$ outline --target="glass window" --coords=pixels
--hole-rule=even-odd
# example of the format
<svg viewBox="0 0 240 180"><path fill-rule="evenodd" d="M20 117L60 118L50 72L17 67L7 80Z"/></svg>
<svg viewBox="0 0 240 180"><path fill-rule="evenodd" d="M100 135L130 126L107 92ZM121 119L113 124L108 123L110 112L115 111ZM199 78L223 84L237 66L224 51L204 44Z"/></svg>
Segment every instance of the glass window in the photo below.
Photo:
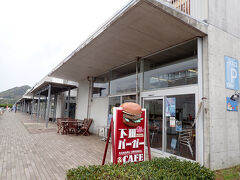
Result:
<svg viewBox="0 0 240 180"><path fill-rule="evenodd" d="M136 90L136 63L131 63L119 68L112 71L111 74L110 89L110 93L111 95L128 93L137 91Z"/></svg>
<svg viewBox="0 0 240 180"><path fill-rule="evenodd" d="M108 95L109 87L109 81L108 74L104 74L104 75L96 77L93 80L93 97L103 97Z"/></svg>
<svg viewBox="0 0 240 180"><path fill-rule="evenodd" d="M121 97L119 96L115 96L117 97L109 97L109 101L108 116L108 122L107 123L109 127L111 120L113 116L112 113L113 115L113 107L120 107L121 101Z"/></svg>
<svg viewBox="0 0 240 180"><path fill-rule="evenodd" d="M191 58L183 60L172 62L174 63L169 64L157 65L159 64L150 60L144 60L144 90L150 90L160 88L177 86L184 85L193 84L197 84L197 58Z"/></svg>
<svg viewBox="0 0 240 180"><path fill-rule="evenodd" d="M196 159L196 150L195 145L196 141L195 120L195 95L193 94L189 94L187 95L168 96L167 98L174 98L176 102L175 117L171 115L173 117L170 117L166 116L167 136L166 134L167 140L167 152L183 157L194 160Z"/></svg>
<svg viewBox="0 0 240 180"><path fill-rule="evenodd" d="M157 149L162 150L162 135L163 117L163 99L155 99L151 100L145 100L144 102L144 106L146 109L147 115L147 119L149 124L148 126L150 147L153 148Z"/></svg>
<svg viewBox="0 0 240 180"><path fill-rule="evenodd" d="M122 96L122 104L128 102L134 102L135 104L136 100L136 95L125 95L127 96Z"/></svg>

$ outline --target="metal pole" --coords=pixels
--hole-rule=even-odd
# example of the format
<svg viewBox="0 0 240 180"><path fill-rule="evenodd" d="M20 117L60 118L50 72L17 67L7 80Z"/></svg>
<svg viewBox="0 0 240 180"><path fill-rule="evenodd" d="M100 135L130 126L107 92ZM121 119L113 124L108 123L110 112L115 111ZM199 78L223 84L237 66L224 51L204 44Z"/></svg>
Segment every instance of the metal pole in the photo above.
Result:
<svg viewBox="0 0 240 180"><path fill-rule="evenodd" d="M47 102L47 95L45 99L44 114L44 120L46 120L46 114Z"/></svg>
<svg viewBox="0 0 240 180"><path fill-rule="evenodd" d="M89 85L88 101L87 114L87 119L89 119L90 115L90 105L91 107L90 103L91 104L92 90L93 78L92 77L88 77Z"/></svg>
<svg viewBox="0 0 240 180"><path fill-rule="evenodd" d="M139 87L138 78L139 80L138 75L138 66L140 58L141 57L137 57L136 60L136 103L140 104L139 103Z"/></svg>
<svg viewBox="0 0 240 180"><path fill-rule="evenodd" d="M69 87L68 92L68 96L67 109L67 117L70 118L70 91L71 91Z"/></svg>
<svg viewBox="0 0 240 180"><path fill-rule="evenodd" d="M54 112L53 116L53 120L56 121L56 112L57 98L57 94L54 94L54 110L53 114Z"/></svg>
<svg viewBox="0 0 240 180"><path fill-rule="evenodd" d="M23 104L24 102L23 108L24 106L23 111L24 113L26 108L25 105L26 107L25 98L24 100Z"/></svg>
<svg viewBox="0 0 240 180"><path fill-rule="evenodd" d="M48 91L47 107L46 116L46 128L48 128L49 117L50 109L51 94L51 84L49 84Z"/></svg>
<svg viewBox="0 0 240 180"><path fill-rule="evenodd" d="M33 96L32 101L31 114L31 119L32 119L34 111L34 93Z"/></svg>
<svg viewBox="0 0 240 180"><path fill-rule="evenodd" d="M40 109L40 93L38 94L38 98L37 111L37 118L39 121L39 117L40 111L39 113Z"/></svg>

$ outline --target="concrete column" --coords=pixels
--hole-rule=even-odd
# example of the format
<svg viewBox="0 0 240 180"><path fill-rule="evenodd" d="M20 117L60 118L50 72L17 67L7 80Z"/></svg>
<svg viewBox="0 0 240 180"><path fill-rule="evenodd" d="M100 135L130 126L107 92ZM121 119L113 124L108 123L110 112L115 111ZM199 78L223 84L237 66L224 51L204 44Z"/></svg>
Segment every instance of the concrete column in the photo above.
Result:
<svg viewBox="0 0 240 180"><path fill-rule="evenodd" d="M54 123L56 120L56 114L57 100L57 94L54 94L54 106L53 119Z"/></svg>
<svg viewBox="0 0 240 180"><path fill-rule="evenodd" d="M34 105L35 107L34 102L35 104L34 99L34 93L33 95L32 101L31 114L31 119L32 119L34 111Z"/></svg>
<svg viewBox="0 0 240 180"><path fill-rule="evenodd" d="M196 124L197 139L196 140L197 144L196 153L196 159L202 166L204 163L204 140L204 115L203 111L204 107L203 90L203 42L202 38L198 38L197 43L198 48L197 52L198 60L198 98L198 107L202 102L202 106L200 114ZM195 108L198 109L199 107ZM197 116L197 111L196 114Z"/></svg>
<svg viewBox="0 0 240 180"><path fill-rule="evenodd" d="M70 91L71 91L69 87L68 92L68 96L67 109L67 116L69 119L70 115Z"/></svg>
<svg viewBox="0 0 240 180"><path fill-rule="evenodd" d="M87 117L88 107L89 88L89 82L86 80L82 81L77 82L79 83L77 94L76 105L77 103L76 110L76 119L83 119Z"/></svg>
<svg viewBox="0 0 240 180"><path fill-rule="evenodd" d="M49 84L48 91L47 107L46 112L46 128L48 128L49 117L50 109L51 95L51 84Z"/></svg>
<svg viewBox="0 0 240 180"><path fill-rule="evenodd" d="M61 93L57 95L57 99L56 112L56 118L60 118L64 117L65 105L64 97L64 93Z"/></svg>
<svg viewBox="0 0 240 180"><path fill-rule="evenodd" d="M24 102L22 103L24 103L23 105L24 109L23 107L23 112L26 112L26 103L24 98Z"/></svg>
<svg viewBox="0 0 240 180"><path fill-rule="evenodd" d="M45 100L44 104L45 102L44 109L44 120L46 120L46 114L47 102L47 96L46 96Z"/></svg>
<svg viewBox="0 0 240 180"><path fill-rule="evenodd" d="M38 100L37 109L37 118L39 121L40 109L40 96L41 96L39 92L38 96Z"/></svg>

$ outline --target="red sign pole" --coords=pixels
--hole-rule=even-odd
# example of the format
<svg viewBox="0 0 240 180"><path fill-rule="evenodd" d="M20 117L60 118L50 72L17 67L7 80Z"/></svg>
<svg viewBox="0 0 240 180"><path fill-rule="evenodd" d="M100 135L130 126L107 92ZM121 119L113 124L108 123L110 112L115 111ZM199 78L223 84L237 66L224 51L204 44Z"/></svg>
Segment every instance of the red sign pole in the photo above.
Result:
<svg viewBox="0 0 240 180"><path fill-rule="evenodd" d="M110 124L111 128L111 136L112 150L116 149L115 148L115 146L114 139L115 141L114 132L114 123L112 118L111 125ZM116 156L115 151L112 151L113 161L114 165L115 164L118 162L114 162L115 156Z"/></svg>
<svg viewBox="0 0 240 180"><path fill-rule="evenodd" d="M106 156L108 148L108 146L111 134L111 131L113 127L113 118L111 121L109 130L106 142L104 154L102 162L102 165L106 164L105 163Z"/></svg>

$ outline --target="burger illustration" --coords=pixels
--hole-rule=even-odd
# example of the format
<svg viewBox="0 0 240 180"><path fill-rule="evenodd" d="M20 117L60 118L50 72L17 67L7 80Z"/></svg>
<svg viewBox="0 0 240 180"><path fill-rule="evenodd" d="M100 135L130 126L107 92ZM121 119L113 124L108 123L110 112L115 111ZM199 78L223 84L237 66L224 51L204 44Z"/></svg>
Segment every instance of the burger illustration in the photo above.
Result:
<svg viewBox="0 0 240 180"><path fill-rule="evenodd" d="M135 103L129 102L127 103L125 103L120 106L121 107L123 108L123 123L126 125L131 127L135 127L139 124L140 124L143 119L142 117L141 119L141 116L142 110L140 105Z"/></svg>

